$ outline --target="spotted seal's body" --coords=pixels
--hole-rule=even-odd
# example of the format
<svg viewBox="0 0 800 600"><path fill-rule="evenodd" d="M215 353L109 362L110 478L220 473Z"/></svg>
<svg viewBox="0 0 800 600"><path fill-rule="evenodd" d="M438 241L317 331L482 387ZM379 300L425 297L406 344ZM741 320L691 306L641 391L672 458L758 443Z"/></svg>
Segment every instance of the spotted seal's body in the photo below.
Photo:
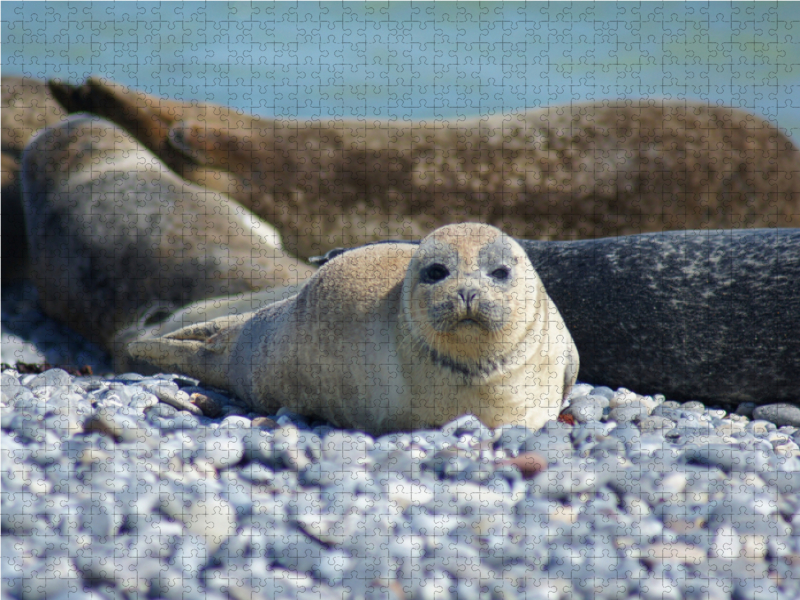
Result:
<svg viewBox="0 0 800 600"><path fill-rule="evenodd" d="M769 403L779 401L797 402L800 398L800 338L797 334L800 311L800 229L760 229L671 232L572 242L520 241L563 315L581 355L581 381L627 387L641 393L662 393L675 400L699 400L729 406L744 402Z"/></svg>
<svg viewBox="0 0 800 600"><path fill-rule="evenodd" d="M578 371L578 356L568 331L521 247L493 226L466 224L443 227L429 235L418 248L411 244L381 244L350 252L320 269L296 296L266 307L248 316L226 317L178 331L163 338L135 342L128 347L132 355L167 369L181 371L234 392L258 410L270 413L284 405L297 412L329 419L338 426L359 428L374 433L440 425L460 415L470 412L492 427L515 422L535 429L556 417Z"/></svg>

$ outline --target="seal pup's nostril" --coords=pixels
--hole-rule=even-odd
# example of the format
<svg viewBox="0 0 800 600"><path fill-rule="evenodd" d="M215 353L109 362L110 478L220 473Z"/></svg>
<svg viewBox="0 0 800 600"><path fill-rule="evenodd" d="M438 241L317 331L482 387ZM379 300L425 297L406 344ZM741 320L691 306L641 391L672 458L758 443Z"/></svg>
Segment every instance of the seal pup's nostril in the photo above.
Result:
<svg viewBox="0 0 800 600"><path fill-rule="evenodd" d="M479 291L474 288L462 288L457 292L460 299L467 309L471 310L477 299L479 295Z"/></svg>

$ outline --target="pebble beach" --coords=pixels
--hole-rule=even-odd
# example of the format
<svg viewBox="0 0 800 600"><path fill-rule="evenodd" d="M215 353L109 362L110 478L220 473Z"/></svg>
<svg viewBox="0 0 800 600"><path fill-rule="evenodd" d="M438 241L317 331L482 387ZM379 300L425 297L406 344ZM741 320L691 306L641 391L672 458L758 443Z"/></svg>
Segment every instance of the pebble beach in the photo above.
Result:
<svg viewBox="0 0 800 600"><path fill-rule="evenodd" d="M577 384L561 417L537 432L513 425L491 431L469 414L438 429L374 437L358 432L340 430L283 410L273 415L256 415L226 393L179 374L113 373L103 352L41 314L30 285L4 286L2 306L2 361L92 364L95 375L72 375L58 367L35 375L4 369L0 405L2 464L2 599L232 598L587 599L591 598L698 599L790 599L800 597L800 409L786 405L716 407L586 383Z"/></svg>

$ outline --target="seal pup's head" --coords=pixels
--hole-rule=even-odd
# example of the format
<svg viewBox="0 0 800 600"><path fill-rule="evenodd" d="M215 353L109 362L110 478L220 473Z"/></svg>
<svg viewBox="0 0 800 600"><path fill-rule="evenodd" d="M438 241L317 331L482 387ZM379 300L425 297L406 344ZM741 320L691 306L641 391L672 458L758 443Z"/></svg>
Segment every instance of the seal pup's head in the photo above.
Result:
<svg viewBox="0 0 800 600"><path fill-rule="evenodd" d="M545 293L540 280L524 251L517 242L496 228L485 224L466 223L446 226L434 231L425 238L409 264L403 286L403 315L415 349L426 351L432 361L470 378L487 376L504 365L509 355L526 336L532 323L532 307Z"/></svg>

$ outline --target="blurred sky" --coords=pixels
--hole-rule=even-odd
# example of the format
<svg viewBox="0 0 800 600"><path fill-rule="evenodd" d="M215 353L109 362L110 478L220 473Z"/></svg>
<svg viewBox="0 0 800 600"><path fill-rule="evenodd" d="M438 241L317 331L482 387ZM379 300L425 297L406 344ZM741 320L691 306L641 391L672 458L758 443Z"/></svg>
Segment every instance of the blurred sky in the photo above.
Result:
<svg viewBox="0 0 800 600"><path fill-rule="evenodd" d="M2 2L2 73L80 82L93 73L162 96L231 105L265 116L313 118L448 119L589 100L654 98L697 100L742 108L767 117L800 142L800 2L632 3L326 3L270 3Z"/></svg>

